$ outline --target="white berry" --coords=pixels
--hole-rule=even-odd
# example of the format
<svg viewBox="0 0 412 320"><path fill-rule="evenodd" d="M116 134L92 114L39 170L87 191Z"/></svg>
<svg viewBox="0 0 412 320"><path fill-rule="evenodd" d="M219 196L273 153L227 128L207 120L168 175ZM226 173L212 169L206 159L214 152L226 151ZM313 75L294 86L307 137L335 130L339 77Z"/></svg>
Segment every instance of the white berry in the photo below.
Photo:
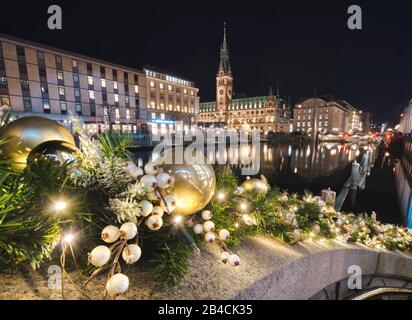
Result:
<svg viewBox="0 0 412 320"><path fill-rule="evenodd" d="M164 201L161 202L161 205L164 210L169 213L172 213L176 208L176 201L173 195L168 195L164 197Z"/></svg>
<svg viewBox="0 0 412 320"><path fill-rule="evenodd" d="M142 177L140 182L141 182L143 186L146 191L150 192L154 191L157 184L157 180L155 176L151 175L146 175Z"/></svg>
<svg viewBox="0 0 412 320"><path fill-rule="evenodd" d="M144 168L146 174L154 176L158 174L159 170L159 168L157 164L153 163L147 163Z"/></svg>
<svg viewBox="0 0 412 320"><path fill-rule="evenodd" d="M150 202L146 200L144 200L140 202L139 206L141 207L142 211L141 213L143 217L146 217L150 215L153 211L153 204Z"/></svg>
<svg viewBox="0 0 412 320"><path fill-rule="evenodd" d="M232 254L231 256L230 254L229 260L229 264L234 267L239 266L240 264L240 257L238 255L234 254Z"/></svg>
<svg viewBox="0 0 412 320"><path fill-rule="evenodd" d="M207 232L205 235L205 241L209 243L213 243L216 239L216 237L215 233L211 232Z"/></svg>
<svg viewBox="0 0 412 320"><path fill-rule="evenodd" d="M124 293L128 290L129 284L129 279L126 275L119 273L112 276L107 283L106 288L107 291L109 295L113 298L115 298L120 295Z"/></svg>
<svg viewBox="0 0 412 320"><path fill-rule="evenodd" d="M198 234L202 234L204 230L203 225L204 224L196 224L194 227L194 233L200 235Z"/></svg>
<svg viewBox="0 0 412 320"><path fill-rule="evenodd" d="M227 263L228 263L230 256L230 254L228 252L224 251L223 253L222 251L221 257L221 261L226 264Z"/></svg>
<svg viewBox="0 0 412 320"><path fill-rule="evenodd" d="M203 220L207 221L212 219L212 215L211 211L207 210L202 212L202 216Z"/></svg>
<svg viewBox="0 0 412 320"><path fill-rule="evenodd" d="M140 259L141 255L141 249L138 245L134 244L130 245L127 245L124 249L122 253L122 256L124 260L127 264L133 264L137 262Z"/></svg>
<svg viewBox="0 0 412 320"><path fill-rule="evenodd" d="M107 243L112 243L116 242L119 239L120 235L120 231L118 227L110 225L104 228L101 234L102 240Z"/></svg>
<svg viewBox="0 0 412 320"><path fill-rule="evenodd" d="M168 188L170 185L172 181L172 179L170 175L166 173L161 173L161 174L157 176L157 179L159 188L164 189Z"/></svg>
<svg viewBox="0 0 412 320"><path fill-rule="evenodd" d="M156 215L162 217L163 217L164 213L164 211L162 207L158 206L157 206L153 208L152 215Z"/></svg>
<svg viewBox="0 0 412 320"><path fill-rule="evenodd" d="M223 229L219 231L219 239L223 241L226 241L230 236L230 234L228 230L224 229Z"/></svg>
<svg viewBox="0 0 412 320"><path fill-rule="evenodd" d="M211 221L206 221L203 226L205 232L209 232L214 231L215 227L214 223Z"/></svg>
<svg viewBox="0 0 412 320"><path fill-rule="evenodd" d="M111 256L111 252L109 248L105 246L99 246L92 250L93 251L89 254L88 261L88 262L96 267L101 267L105 265L109 262Z"/></svg>
<svg viewBox="0 0 412 320"><path fill-rule="evenodd" d="M149 229L153 231L156 231L160 229L163 225L163 220L160 216L156 215L153 215L148 218L146 223Z"/></svg>
<svg viewBox="0 0 412 320"><path fill-rule="evenodd" d="M123 224L120 229L120 235L121 239L126 240L130 240L136 237L137 233L137 227L135 223L129 222L124 224Z"/></svg>
<svg viewBox="0 0 412 320"><path fill-rule="evenodd" d="M138 167L136 167L136 168L130 171L129 173L132 178L136 180L140 177L144 175L143 169Z"/></svg>

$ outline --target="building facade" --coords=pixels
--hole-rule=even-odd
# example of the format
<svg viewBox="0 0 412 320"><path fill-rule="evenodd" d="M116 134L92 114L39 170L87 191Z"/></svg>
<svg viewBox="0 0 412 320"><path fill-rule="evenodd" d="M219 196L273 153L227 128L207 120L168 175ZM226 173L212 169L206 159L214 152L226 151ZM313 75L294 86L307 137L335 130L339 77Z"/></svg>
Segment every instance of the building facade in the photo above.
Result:
<svg viewBox="0 0 412 320"><path fill-rule="evenodd" d="M196 88L193 82L182 79L176 76L170 75L156 68L146 67L144 71L146 78L146 93L148 105L147 106L149 117L149 128L153 133L164 132L168 129L172 131L176 129L176 124L183 123L184 128L179 128L187 131L195 122L195 115L199 110L199 99L198 95L199 89Z"/></svg>
<svg viewBox="0 0 412 320"><path fill-rule="evenodd" d="M318 132L325 134L336 134L348 133L350 134L359 133L363 131L361 117L362 112L357 109L345 101L335 99L332 97L324 97L322 98L305 98L300 100L295 106L293 113L293 123L294 131L305 134L307 133Z"/></svg>
<svg viewBox="0 0 412 320"><path fill-rule="evenodd" d="M277 93L276 97L271 90L267 96L262 96L246 98L234 98L233 93L233 76L231 67L225 25L223 41L220 52L220 61L216 79L216 101L210 102L200 103L200 108L197 120L199 126L204 126L225 127L231 129L237 129L248 130L259 129L266 132L289 132L290 128L288 114L288 105Z"/></svg>
<svg viewBox="0 0 412 320"><path fill-rule="evenodd" d="M147 86L154 82L160 87L157 74L152 80L147 70L140 70L111 63L5 35L0 35L0 106L9 107L20 116L43 116L68 125L71 115L79 115L91 132L98 132L110 129L127 132L147 132L153 120L178 118L185 111L183 103L181 111L177 110L179 90L193 92L196 101L198 91L192 83L174 83L175 79L169 82L173 83L172 98L176 103L171 105L175 108L163 116L160 112L166 104L162 104L161 99L162 95L156 92L157 101L152 109L152 90ZM194 111L188 104L187 115L191 112L193 117ZM171 100L166 100L169 108ZM155 119L152 114L154 109L156 114ZM164 86L170 85L166 80ZM148 107L148 97L151 101ZM165 79L170 79L165 74Z"/></svg>

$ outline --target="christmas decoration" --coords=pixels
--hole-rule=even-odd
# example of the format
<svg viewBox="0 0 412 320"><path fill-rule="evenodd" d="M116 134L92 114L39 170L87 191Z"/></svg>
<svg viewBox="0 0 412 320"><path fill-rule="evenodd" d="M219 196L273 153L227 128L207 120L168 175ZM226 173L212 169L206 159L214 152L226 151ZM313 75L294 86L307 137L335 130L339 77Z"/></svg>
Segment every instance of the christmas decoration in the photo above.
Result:
<svg viewBox="0 0 412 320"><path fill-rule="evenodd" d="M242 184L242 186L243 190L248 191L255 190L259 192L267 193L269 189L269 187L267 181L264 179L259 179L247 177L246 181Z"/></svg>
<svg viewBox="0 0 412 320"><path fill-rule="evenodd" d="M185 216L193 215L203 209L209 202L213 196L215 191L215 174L212 166L207 163L207 159L199 154L195 154L196 163L169 164L167 160L174 159L174 152L169 151L159 158L157 162L160 167L169 175L174 178L173 193L176 203L176 208L173 213Z"/></svg>
<svg viewBox="0 0 412 320"><path fill-rule="evenodd" d="M28 156L27 161L28 163L34 161L40 157L45 157L50 159L60 165L66 162L74 162L80 160L80 153L78 149L73 145L66 142L58 141L49 141L44 143L43 143L33 149Z"/></svg>
<svg viewBox="0 0 412 320"><path fill-rule="evenodd" d="M136 237L137 233L137 227L135 223L129 222L124 224L120 227L120 238L126 240L130 240Z"/></svg>
<svg viewBox="0 0 412 320"><path fill-rule="evenodd" d="M102 232L102 240L107 243L113 243L117 241L120 237L120 230L118 227L114 226L111 225L104 228Z"/></svg>
<svg viewBox="0 0 412 320"><path fill-rule="evenodd" d="M108 263L111 255L111 252L109 248L105 246L98 246L90 253L88 259L89 263L97 267L101 267Z"/></svg>
<svg viewBox="0 0 412 320"><path fill-rule="evenodd" d="M15 120L2 128L0 132L0 139L8 139L8 142L2 146L2 152L7 158L13 161L12 165L12 169L22 171L26 166L27 162L27 158L33 149L45 142L52 141L58 141L65 142L70 145L74 146L75 144L73 137L69 131L64 127L56 122L42 117L28 117Z"/></svg>
<svg viewBox="0 0 412 320"><path fill-rule="evenodd" d="M130 244L132 245L128 245L123 249L122 256L122 257L127 264L135 264L140 258L142 253L141 249L138 245L134 244Z"/></svg>
<svg viewBox="0 0 412 320"><path fill-rule="evenodd" d="M129 286L129 279L126 275L119 273L112 276L107 283L106 288L107 292L111 297L115 299L117 297L123 294L128 290Z"/></svg>

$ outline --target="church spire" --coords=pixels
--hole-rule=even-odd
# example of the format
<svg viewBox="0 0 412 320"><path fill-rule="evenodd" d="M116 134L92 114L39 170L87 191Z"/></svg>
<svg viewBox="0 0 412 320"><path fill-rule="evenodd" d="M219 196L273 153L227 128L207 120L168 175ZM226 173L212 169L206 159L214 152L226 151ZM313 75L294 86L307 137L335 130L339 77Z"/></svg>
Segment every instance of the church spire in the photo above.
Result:
<svg viewBox="0 0 412 320"><path fill-rule="evenodd" d="M231 76L232 75L231 70L231 68L229 56L229 50L227 42L227 34L226 21L224 24L224 34L223 41L220 52L220 62L218 74L220 76L227 75Z"/></svg>

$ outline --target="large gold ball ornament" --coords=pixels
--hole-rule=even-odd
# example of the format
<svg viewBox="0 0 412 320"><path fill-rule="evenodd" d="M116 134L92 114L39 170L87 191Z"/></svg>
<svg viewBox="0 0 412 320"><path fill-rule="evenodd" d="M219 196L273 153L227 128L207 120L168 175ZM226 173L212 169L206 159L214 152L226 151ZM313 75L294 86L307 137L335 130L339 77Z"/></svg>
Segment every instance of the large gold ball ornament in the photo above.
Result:
<svg viewBox="0 0 412 320"><path fill-rule="evenodd" d="M242 185L242 186L246 191L250 191L255 190L263 193L267 193L269 189L269 188L266 182L260 179L254 178L248 178Z"/></svg>
<svg viewBox="0 0 412 320"><path fill-rule="evenodd" d="M50 141L43 143L38 146L32 150L27 159L27 163L30 163L36 159L42 157L47 158L54 161L57 165L61 165L68 162L75 162L80 159L80 151L73 145L66 142L58 141Z"/></svg>
<svg viewBox="0 0 412 320"><path fill-rule="evenodd" d="M50 119L39 117L28 117L15 120L4 127L0 132L0 139L9 138L12 140L2 146L2 150L3 154L13 161L12 168L15 170L21 171L27 166L27 159L32 150L43 143L49 141L60 141L65 142L71 145L76 145L72 135L65 127Z"/></svg>
<svg viewBox="0 0 412 320"><path fill-rule="evenodd" d="M216 184L216 179L213 167L209 163L207 159L200 152L195 155L197 161L185 160L181 162L183 164L177 164L174 157L175 153L174 151L167 151L164 157L159 158L156 162L163 170L174 178L174 183L172 189L172 193L176 202L176 210L173 211L173 214L187 216L194 214L202 210L207 205L214 195ZM169 154L173 164L165 160Z"/></svg>

